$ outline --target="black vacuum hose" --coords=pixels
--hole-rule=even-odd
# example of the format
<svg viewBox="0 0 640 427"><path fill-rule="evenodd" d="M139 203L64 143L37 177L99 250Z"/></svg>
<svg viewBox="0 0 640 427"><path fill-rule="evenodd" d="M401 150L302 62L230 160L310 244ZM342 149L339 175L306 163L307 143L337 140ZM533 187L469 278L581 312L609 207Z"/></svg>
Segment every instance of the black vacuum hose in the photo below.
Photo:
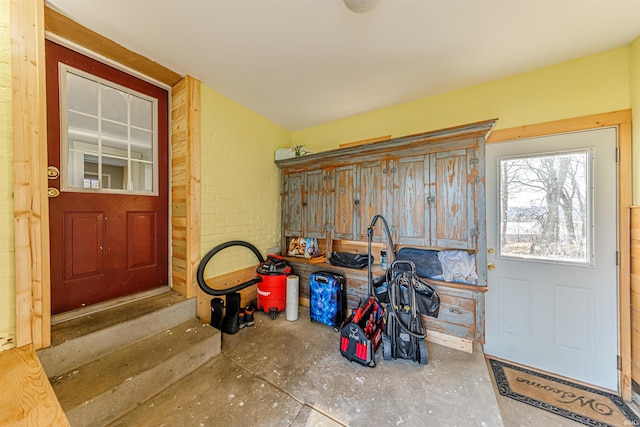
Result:
<svg viewBox="0 0 640 427"><path fill-rule="evenodd" d="M197 281L200 288L204 292L209 295L216 296L220 296L229 294L235 292L262 281L262 277L257 277L248 281L227 289L217 290L209 287L205 281L204 276L204 271L206 266L212 257L223 249L234 246L242 246L251 250L256 256L260 264L264 263L264 259L256 247L249 243L244 241L235 240L223 243L210 250L201 260L197 270Z"/></svg>

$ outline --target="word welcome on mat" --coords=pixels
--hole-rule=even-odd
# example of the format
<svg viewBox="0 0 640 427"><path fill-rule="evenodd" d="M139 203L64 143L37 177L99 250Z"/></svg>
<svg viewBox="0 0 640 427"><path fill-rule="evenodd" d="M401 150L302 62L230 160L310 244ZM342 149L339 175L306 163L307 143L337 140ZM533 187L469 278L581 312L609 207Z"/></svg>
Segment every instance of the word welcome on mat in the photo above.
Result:
<svg viewBox="0 0 640 427"><path fill-rule="evenodd" d="M626 404L620 397L613 394L561 379L493 359L489 359L500 395L519 401L589 426L640 426L640 419Z"/></svg>

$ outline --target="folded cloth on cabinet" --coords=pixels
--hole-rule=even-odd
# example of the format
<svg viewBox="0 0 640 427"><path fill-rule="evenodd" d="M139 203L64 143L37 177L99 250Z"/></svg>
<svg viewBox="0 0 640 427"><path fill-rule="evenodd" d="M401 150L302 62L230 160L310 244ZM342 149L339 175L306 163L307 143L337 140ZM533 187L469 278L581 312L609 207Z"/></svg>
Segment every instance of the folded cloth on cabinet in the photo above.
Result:
<svg viewBox="0 0 640 427"><path fill-rule="evenodd" d="M438 252L438 258L442 266L444 280L448 282L454 282L475 283L477 279L477 275L475 258L475 254L471 254L465 251L459 250L448 250Z"/></svg>

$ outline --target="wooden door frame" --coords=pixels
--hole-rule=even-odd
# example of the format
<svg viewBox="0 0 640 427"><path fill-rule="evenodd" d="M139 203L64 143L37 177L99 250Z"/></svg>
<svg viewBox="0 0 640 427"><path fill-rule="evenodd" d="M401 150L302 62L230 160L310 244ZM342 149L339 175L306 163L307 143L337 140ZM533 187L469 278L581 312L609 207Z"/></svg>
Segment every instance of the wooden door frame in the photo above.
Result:
<svg viewBox="0 0 640 427"><path fill-rule="evenodd" d="M49 228L46 169L47 165L46 110L43 0L10 0L10 12L12 115L14 158L14 222L15 244L16 334L16 346L21 347L33 343L37 349L50 345L50 297Z"/></svg>
<svg viewBox="0 0 640 427"><path fill-rule="evenodd" d="M45 6L43 0L10 0L10 19L14 185L15 272L16 306L16 347L33 344L36 349L48 347L51 343L49 231L47 185L47 154L45 68L45 30L73 47L92 52L105 62L121 64L124 69L171 87L171 119L172 123L170 139L172 161L169 168L181 170L179 174L172 173L171 190L171 277L176 291L188 297L195 296L195 273L200 254L199 223L199 187L200 173L197 153L200 148L200 82L188 76L184 77L103 37ZM178 161L177 155L186 152Z"/></svg>
<svg viewBox="0 0 640 427"><path fill-rule="evenodd" d="M627 401L631 401L632 395L631 360L631 249L630 208L632 204L632 131L631 126L632 114L631 109L586 116L494 131L487 139L487 143L495 143L549 135L608 127L617 127L618 166L617 170L618 190L618 249L619 253L618 272L618 285L619 299L618 303L619 317L619 387L622 398Z"/></svg>

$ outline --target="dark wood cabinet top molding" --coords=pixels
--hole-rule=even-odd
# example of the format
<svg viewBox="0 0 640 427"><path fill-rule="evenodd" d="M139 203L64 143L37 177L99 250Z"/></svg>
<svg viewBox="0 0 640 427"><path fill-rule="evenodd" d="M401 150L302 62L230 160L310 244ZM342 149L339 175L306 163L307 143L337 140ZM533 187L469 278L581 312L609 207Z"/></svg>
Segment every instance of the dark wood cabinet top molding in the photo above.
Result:
<svg viewBox="0 0 640 427"><path fill-rule="evenodd" d="M303 169L310 163L320 167L327 165L335 165L352 163L354 156L380 155L391 154L395 157L401 157L409 155L416 151L423 153L441 151L440 143L447 145L447 149L455 148L456 149L469 147L474 138L487 138L495 126L497 119L493 119L484 121L448 128L395 138L383 141L349 147L339 148L299 157L274 161L279 168L291 170Z"/></svg>

